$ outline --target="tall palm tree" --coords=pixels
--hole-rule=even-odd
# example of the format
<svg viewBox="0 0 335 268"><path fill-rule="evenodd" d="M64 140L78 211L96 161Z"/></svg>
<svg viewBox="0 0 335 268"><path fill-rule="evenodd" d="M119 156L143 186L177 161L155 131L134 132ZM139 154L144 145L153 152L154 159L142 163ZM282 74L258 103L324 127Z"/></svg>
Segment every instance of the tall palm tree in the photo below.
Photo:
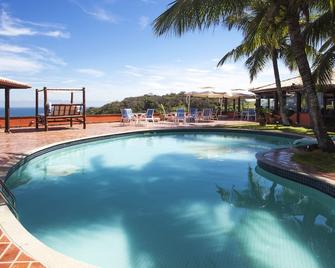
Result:
<svg viewBox="0 0 335 268"><path fill-rule="evenodd" d="M176 0L170 4L168 9L154 20L154 30L157 35L162 35L171 32L179 36L188 31L202 30L217 26L223 26L234 27L234 22L229 21L230 16L237 17L249 12L251 5L258 2L266 8L266 12L257 17L260 24L264 19L273 22L278 27L288 27L288 31L290 39L290 43L297 66L302 79L308 102L310 117L319 146L324 151L335 152L335 146L328 134L323 120L316 93L316 90L306 52L307 44L305 37L302 33L303 24L300 22L303 20L309 22L309 10L334 10L334 0Z"/></svg>
<svg viewBox="0 0 335 268"><path fill-rule="evenodd" d="M240 26L243 30L244 38L240 45L226 54L219 62L217 66L222 66L227 60L232 58L235 62L241 58L247 57L245 64L249 71L251 83L259 72L263 70L267 61L272 61L279 107L279 111L283 125L289 125L289 121L285 111L285 102L281 86L281 82L278 65L278 59L283 57L292 71L293 67L291 54L288 50L290 49L287 38L288 37L287 28L281 27L274 27L265 22L264 20L262 25L257 21L257 31L253 31L256 15L264 11L264 5L254 4L256 5L252 5L252 9L242 17L230 19L235 24L240 24Z"/></svg>
<svg viewBox="0 0 335 268"><path fill-rule="evenodd" d="M278 1L272 0L268 2L269 6L267 18L273 18L280 21L285 25L287 25L292 49L299 72L303 82L304 90L306 94L310 118L313 125L315 135L318 141L319 147L324 151L331 152L335 152L335 146L327 132L321 112L316 92L316 88L311 69L306 52L307 45L308 45L306 37L302 33L304 29L310 22L310 12L321 12L334 9L333 0L280 0ZM334 28L334 22L329 26Z"/></svg>

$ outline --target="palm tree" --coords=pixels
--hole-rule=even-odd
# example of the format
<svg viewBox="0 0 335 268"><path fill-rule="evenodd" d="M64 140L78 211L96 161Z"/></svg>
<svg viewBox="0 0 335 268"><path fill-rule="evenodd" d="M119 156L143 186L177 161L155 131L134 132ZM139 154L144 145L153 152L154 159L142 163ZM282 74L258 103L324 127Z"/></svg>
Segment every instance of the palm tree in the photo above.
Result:
<svg viewBox="0 0 335 268"><path fill-rule="evenodd" d="M288 28L292 51L302 80L307 99L309 109L309 113L314 130L320 149L327 152L335 152L335 145L328 134L323 119L316 92L316 88L311 69L306 52L307 45L308 45L306 37L302 32L305 26L310 24L310 12L322 12L334 9L334 0L281 0L279 1L266 1L269 5L267 17L279 21ZM330 27L334 27L334 22L328 26Z"/></svg>
<svg viewBox="0 0 335 268"><path fill-rule="evenodd" d="M288 51L290 48L287 41L287 27L274 27L265 21L263 23L260 28L259 22L255 25L255 17L264 11L264 6L255 4L243 17L231 19L234 24L240 24L240 26L243 30L244 38L240 45L226 54L219 62L217 66L222 66L227 60L231 58L236 61L243 57L247 57L246 62L245 63L249 71L251 83L259 72L263 70L267 61L272 60L273 69L277 91L277 94L279 106L279 111L283 125L289 125L289 121L285 111L285 102L281 86L281 81L278 66L278 59L283 57L292 71L293 67L291 53ZM252 30L256 26L259 29L256 31Z"/></svg>
<svg viewBox="0 0 335 268"><path fill-rule="evenodd" d="M168 9L154 20L154 30L157 35L162 35L171 32L179 36L188 31L202 30L217 26L227 26L230 28L235 27L234 20L229 20L231 16L238 17L249 12L249 9L253 3L259 3L266 8L266 12L260 14L260 16L256 16L255 25L260 25L265 20L276 25L276 27L288 27L291 48L300 74L302 78L304 89L306 93L310 117L314 128L314 132L320 148L324 151L335 152L335 146L328 134L322 117L316 93L316 90L306 52L307 44L305 37L302 33L302 29L304 25L309 22L309 10L334 10L334 0L176 0L170 4ZM237 29L241 26L236 25ZM303 20L305 24L301 24Z"/></svg>

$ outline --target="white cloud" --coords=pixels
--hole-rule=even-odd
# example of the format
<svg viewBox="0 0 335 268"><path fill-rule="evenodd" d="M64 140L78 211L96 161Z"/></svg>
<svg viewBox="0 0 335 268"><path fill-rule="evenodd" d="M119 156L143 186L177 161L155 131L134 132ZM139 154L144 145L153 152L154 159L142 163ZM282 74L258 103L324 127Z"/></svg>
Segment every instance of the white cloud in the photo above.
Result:
<svg viewBox="0 0 335 268"><path fill-rule="evenodd" d="M150 23L149 17L145 16L141 16L139 19L139 25L142 30L144 30Z"/></svg>
<svg viewBox="0 0 335 268"><path fill-rule="evenodd" d="M3 52L20 53L26 52L30 50L28 48L19 46L6 44L1 44L0 42L0 51Z"/></svg>
<svg viewBox="0 0 335 268"><path fill-rule="evenodd" d="M158 3L154 0L142 0L140 1L146 4L154 4Z"/></svg>
<svg viewBox="0 0 335 268"><path fill-rule="evenodd" d="M89 76L96 77L96 78L104 76L106 74L103 71L95 69L88 68L84 68L82 69L77 69L76 71L82 74L88 75Z"/></svg>
<svg viewBox="0 0 335 268"><path fill-rule="evenodd" d="M60 66L65 66L66 64L63 60L55 55L55 53L45 48L37 47L25 47L16 45L12 45L7 43L0 43L0 71L5 72L14 73L29 73L31 74L39 72L43 70L50 69Z"/></svg>
<svg viewBox="0 0 335 268"><path fill-rule="evenodd" d="M78 1L76 0L69 0L73 3L79 7L82 11L88 15L92 16L96 19L101 21L113 23L117 23L119 21L119 17L115 15L103 8L98 6L95 6L91 8L86 7Z"/></svg>
<svg viewBox="0 0 335 268"><path fill-rule="evenodd" d="M40 35L58 38L70 38L70 33L63 31L64 27L60 25L45 24L26 21L16 18L12 17L3 7L0 11L0 36L12 37L19 36L31 36Z"/></svg>
<svg viewBox="0 0 335 268"><path fill-rule="evenodd" d="M41 68L39 64L35 61L30 59L19 56L6 56L1 55L0 70L2 72L31 72L33 73L38 71L42 69Z"/></svg>

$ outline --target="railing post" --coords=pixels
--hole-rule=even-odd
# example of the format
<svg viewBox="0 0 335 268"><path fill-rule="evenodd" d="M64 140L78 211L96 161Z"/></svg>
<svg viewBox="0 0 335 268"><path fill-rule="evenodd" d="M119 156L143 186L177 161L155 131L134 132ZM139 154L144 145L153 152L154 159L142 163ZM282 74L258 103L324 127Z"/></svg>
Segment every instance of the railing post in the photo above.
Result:
<svg viewBox="0 0 335 268"><path fill-rule="evenodd" d="M5 88L5 131L6 133L10 133L10 90L9 88Z"/></svg>
<svg viewBox="0 0 335 268"><path fill-rule="evenodd" d="M86 100L85 87L83 87L82 90L83 90L82 94L83 100L83 128L86 129Z"/></svg>
<svg viewBox="0 0 335 268"><path fill-rule="evenodd" d="M45 87L43 88L44 98L44 117L45 123L44 121L45 125L45 131L48 131L48 109L47 104L48 106L48 101L47 88Z"/></svg>
<svg viewBox="0 0 335 268"><path fill-rule="evenodd" d="M39 102L39 93L37 88L35 91L35 128L38 129L39 125L38 118Z"/></svg>

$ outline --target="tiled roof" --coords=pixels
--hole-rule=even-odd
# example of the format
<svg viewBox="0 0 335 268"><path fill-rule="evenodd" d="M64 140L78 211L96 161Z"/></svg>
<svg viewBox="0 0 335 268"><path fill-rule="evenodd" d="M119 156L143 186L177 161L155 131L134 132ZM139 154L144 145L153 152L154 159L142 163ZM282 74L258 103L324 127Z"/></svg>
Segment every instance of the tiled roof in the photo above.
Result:
<svg viewBox="0 0 335 268"><path fill-rule="evenodd" d="M303 88L303 84L302 80L300 76L296 76L298 77L295 77L287 79L281 81L281 88L285 90L290 90L290 89L295 91ZM276 89L276 85L275 83L271 83L263 86L251 89L250 91L256 93L268 92L275 91ZM331 83L328 85L333 87L335 84L335 74L334 72Z"/></svg>
<svg viewBox="0 0 335 268"><path fill-rule="evenodd" d="M13 80L8 79L6 78L0 77L0 88L4 88L19 89L26 89L31 88L31 86L27 84L23 83Z"/></svg>

